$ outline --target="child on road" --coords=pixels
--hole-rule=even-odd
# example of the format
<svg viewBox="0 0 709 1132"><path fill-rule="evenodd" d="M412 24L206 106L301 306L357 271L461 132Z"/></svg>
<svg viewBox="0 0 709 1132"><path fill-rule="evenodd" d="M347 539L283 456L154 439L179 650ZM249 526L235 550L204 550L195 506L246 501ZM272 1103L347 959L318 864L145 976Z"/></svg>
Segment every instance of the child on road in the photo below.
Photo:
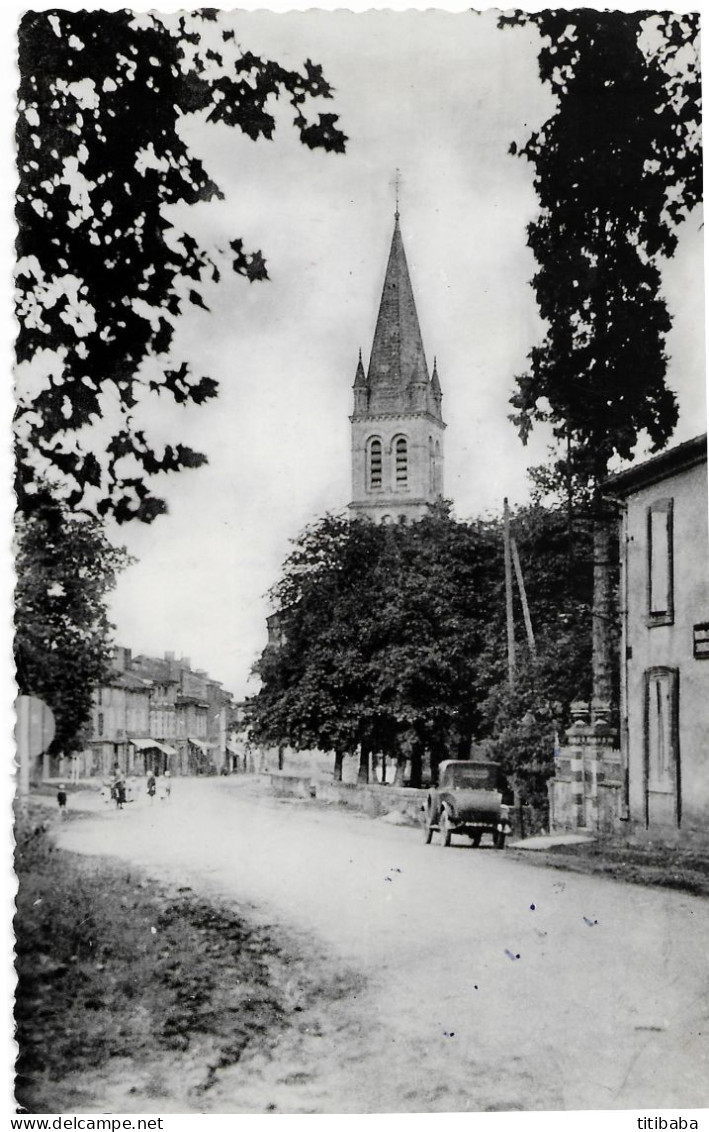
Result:
<svg viewBox="0 0 709 1132"><path fill-rule="evenodd" d="M161 799L169 802L171 798L171 781L170 770L165 770L162 780L161 793L160 795Z"/></svg>
<svg viewBox="0 0 709 1132"><path fill-rule="evenodd" d="M57 797L57 801L61 818L65 821L66 815L67 795L64 783L60 783L58 787Z"/></svg>

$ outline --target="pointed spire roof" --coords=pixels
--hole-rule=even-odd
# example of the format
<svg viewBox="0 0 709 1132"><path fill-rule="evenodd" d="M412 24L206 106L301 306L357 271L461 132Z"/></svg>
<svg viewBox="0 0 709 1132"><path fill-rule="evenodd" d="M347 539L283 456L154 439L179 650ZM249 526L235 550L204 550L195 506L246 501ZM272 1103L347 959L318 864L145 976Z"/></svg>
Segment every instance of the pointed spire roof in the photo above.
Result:
<svg viewBox="0 0 709 1132"><path fill-rule="evenodd" d="M363 365L361 347L359 353L359 357L354 384L354 388L366 387L366 378Z"/></svg>
<svg viewBox="0 0 709 1132"><path fill-rule="evenodd" d="M433 372L431 378L431 390L435 398L442 398L442 392L437 367L437 358L434 356L434 361Z"/></svg>
<svg viewBox="0 0 709 1132"><path fill-rule="evenodd" d="M399 224L399 214L397 208L394 230L369 365L368 381L375 396L378 388L404 393L412 382L428 382L428 372L412 287Z"/></svg>

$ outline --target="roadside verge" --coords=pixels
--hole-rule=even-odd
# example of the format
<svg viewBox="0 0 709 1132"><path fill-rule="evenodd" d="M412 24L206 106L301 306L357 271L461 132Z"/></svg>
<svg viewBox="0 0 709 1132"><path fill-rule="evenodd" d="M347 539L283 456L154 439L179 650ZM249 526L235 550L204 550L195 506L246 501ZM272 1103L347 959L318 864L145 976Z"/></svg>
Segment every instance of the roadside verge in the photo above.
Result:
<svg viewBox="0 0 709 1132"><path fill-rule="evenodd" d="M139 870L105 858L90 858L56 849L39 809L17 826L16 866L19 884L15 922L18 984L16 1006L18 1054L16 1092L19 1110L30 1113L100 1111L141 1112L210 1112L210 1091L221 1075L247 1056L267 1052L315 1006L339 998L346 990L346 977L316 978L307 957L296 955L268 928L253 925L233 907L199 898L189 887L171 888L146 878ZM274 1111L266 1094L261 1111Z"/></svg>

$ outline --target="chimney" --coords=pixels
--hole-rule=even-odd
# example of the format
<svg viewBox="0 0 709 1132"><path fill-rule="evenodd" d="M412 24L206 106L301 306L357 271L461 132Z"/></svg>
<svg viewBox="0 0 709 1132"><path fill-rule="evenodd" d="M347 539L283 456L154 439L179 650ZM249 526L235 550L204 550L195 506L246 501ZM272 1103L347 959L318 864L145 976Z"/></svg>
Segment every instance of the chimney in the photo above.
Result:
<svg viewBox="0 0 709 1132"><path fill-rule="evenodd" d="M116 667L119 671L124 672L130 669L132 657L132 649L121 646L116 646L114 650L114 655L113 659Z"/></svg>

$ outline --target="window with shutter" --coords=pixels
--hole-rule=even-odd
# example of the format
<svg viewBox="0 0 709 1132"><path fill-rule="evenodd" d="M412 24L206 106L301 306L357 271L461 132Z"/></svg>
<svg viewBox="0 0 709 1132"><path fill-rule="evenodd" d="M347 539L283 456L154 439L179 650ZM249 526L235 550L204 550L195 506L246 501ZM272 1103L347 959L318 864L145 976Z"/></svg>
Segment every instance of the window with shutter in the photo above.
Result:
<svg viewBox="0 0 709 1132"><path fill-rule="evenodd" d="M370 490L376 490L382 488L382 446L381 441L377 438L370 440L369 451L368 486Z"/></svg>
<svg viewBox="0 0 709 1132"><path fill-rule="evenodd" d="M395 443L395 481L397 489L405 489L408 485L408 448L406 439L402 437L398 437Z"/></svg>
<svg viewBox="0 0 709 1132"><path fill-rule="evenodd" d="M647 541L648 545L647 560L648 579L647 583L648 605L648 620L650 625L661 624L672 624L674 619L673 564L673 502L670 498L654 502L647 510Z"/></svg>

